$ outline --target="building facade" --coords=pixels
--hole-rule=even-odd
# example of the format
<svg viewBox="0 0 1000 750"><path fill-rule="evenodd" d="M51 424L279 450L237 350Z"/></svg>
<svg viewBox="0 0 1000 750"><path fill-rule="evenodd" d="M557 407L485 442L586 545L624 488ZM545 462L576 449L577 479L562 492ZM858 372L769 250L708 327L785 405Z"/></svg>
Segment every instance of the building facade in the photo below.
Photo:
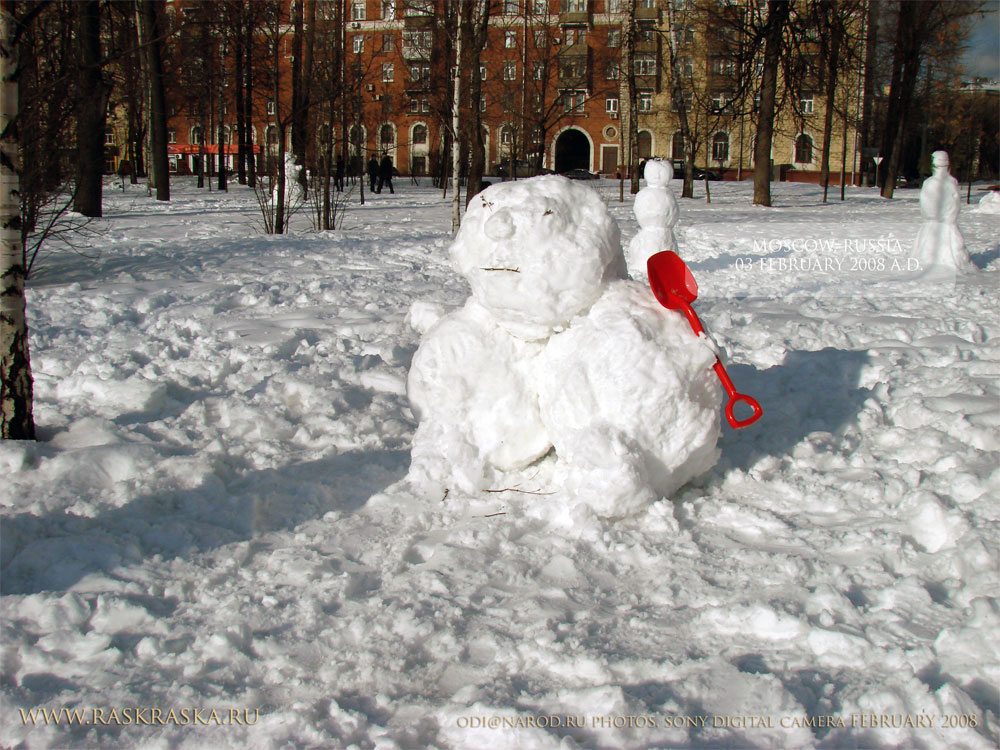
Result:
<svg viewBox="0 0 1000 750"><path fill-rule="evenodd" d="M468 111L468 90L477 83L487 174L510 173L512 162L520 175L542 168L558 172L580 168L614 177L626 168L628 120L636 117L638 159L657 157L681 161L690 149L696 165L726 179L748 178L753 169L754 102L752 81L739 80L741 64L708 23L695 21L697 8L687 0L635 0L631 10L623 0L493 0L477 70L461 70L464 110ZM355 171L371 156L390 155L400 174L439 175L447 162L454 55L440 0L305 0L305 16L313 20L317 37L313 59L315 81L339 78L344 86L325 103L318 85L309 110L307 161L314 167L326 152L342 156ZM172 171L197 173L206 157L222 154L231 170L237 150L235 108L224 84L218 92L192 98L189 87L173 85L169 98L168 137ZM825 105L821 90L806 80L793 97L783 99L778 110L772 154L776 179L818 180ZM261 165L275 160L282 132L290 153L292 129L281 124L291 110L292 28L286 3L282 20L271 32L278 75L255 85L250 117L253 149ZM842 163L850 181L859 162L856 128L858 75L845 72L831 145L831 181L836 183ZM173 38L191 33L183 24L192 3L169 0L166 5ZM684 140L679 126L675 79L679 81L693 138ZM629 94L626 47L632 27L635 34L632 48L635 100Z"/></svg>

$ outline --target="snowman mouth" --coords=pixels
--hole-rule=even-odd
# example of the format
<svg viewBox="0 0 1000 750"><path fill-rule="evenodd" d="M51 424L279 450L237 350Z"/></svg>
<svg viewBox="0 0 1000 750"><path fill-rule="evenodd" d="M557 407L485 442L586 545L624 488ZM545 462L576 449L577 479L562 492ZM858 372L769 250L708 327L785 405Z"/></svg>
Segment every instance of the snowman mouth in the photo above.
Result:
<svg viewBox="0 0 1000 750"><path fill-rule="evenodd" d="M516 273L520 273L520 268L495 267L481 267L481 270L488 271L502 271Z"/></svg>

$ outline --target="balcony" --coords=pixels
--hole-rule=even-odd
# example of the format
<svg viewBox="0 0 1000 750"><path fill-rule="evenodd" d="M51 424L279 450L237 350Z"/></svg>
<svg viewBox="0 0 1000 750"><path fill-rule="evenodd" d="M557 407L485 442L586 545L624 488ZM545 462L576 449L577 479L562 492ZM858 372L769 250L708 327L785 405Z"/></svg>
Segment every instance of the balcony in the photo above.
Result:
<svg viewBox="0 0 1000 750"><path fill-rule="evenodd" d="M560 24L585 24L592 28L593 24L593 0L560 0L559 9L559 20Z"/></svg>

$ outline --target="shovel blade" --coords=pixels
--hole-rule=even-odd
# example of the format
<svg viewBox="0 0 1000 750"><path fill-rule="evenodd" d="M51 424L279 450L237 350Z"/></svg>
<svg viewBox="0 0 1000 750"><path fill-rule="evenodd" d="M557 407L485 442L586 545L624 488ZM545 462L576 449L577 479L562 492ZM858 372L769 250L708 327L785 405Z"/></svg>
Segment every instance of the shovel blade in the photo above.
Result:
<svg viewBox="0 0 1000 750"><path fill-rule="evenodd" d="M697 299L698 286L690 270L679 256L672 251L663 251L650 256L647 262L647 272L652 290L660 304L670 309L678 309L683 306L677 300L689 304Z"/></svg>

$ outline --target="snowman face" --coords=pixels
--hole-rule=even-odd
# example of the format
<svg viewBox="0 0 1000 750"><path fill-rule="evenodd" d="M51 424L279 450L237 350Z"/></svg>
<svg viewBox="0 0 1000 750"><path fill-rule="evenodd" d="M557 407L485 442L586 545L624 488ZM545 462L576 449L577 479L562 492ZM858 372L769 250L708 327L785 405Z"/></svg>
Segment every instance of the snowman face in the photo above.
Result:
<svg viewBox="0 0 1000 750"><path fill-rule="evenodd" d="M473 296L505 329L524 338L541 338L568 324L573 317L586 311L600 295L607 279L619 273L622 264L619 231L599 196L592 189L555 175L493 185L472 199L450 252L457 269L469 280Z"/></svg>

